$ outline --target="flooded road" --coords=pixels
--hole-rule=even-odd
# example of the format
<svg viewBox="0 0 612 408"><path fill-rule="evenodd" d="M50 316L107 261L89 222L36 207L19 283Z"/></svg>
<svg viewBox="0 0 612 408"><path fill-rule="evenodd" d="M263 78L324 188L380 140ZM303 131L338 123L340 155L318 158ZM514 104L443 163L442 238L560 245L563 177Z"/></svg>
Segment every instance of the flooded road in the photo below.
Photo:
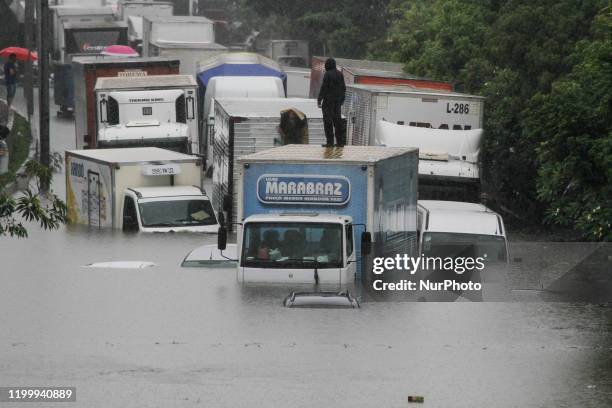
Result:
<svg viewBox="0 0 612 408"><path fill-rule="evenodd" d="M192 248L215 241L215 236L171 234L137 235L65 227L57 233L32 230L29 240L1 240L0 335L0 385L76 385L78 407L196 406L243 407L263 406L404 407L408 395L424 395L426 407L528 407L567 406L606 407L612 400L612 311L610 307L586 304L534 301L527 303L467 303L364 302L359 310L285 309L280 305L289 288L244 287L236 282L234 268L180 268L180 262ZM82 268L85 264L112 260L153 261L157 267L134 270Z"/></svg>
<svg viewBox="0 0 612 408"><path fill-rule="evenodd" d="M515 302L473 303L459 297L454 303L364 302L358 310L286 309L280 305L290 288L243 287L236 281L234 269L180 268L181 261L194 247L215 242L216 236L172 234L135 235L70 227L47 233L30 226L29 240L0 238L0 386L77 386L77 407L368 407L406 407L408 395L424 395L426 407L612 407L612 307L600 297L575 296L578 292L589 294L595 286L607 290L609 283L609 250L589 244L511 242L511 257L523 260L513 265L510 282ZM64 151L74 140L73 122L52 118L52 151ZM155 267L135 270L83 268L87 263L119 260L155 262ZM54 184L55 193L64 196L63 175L58 174ZM599 271L589 281L580 270Z"/></svg>

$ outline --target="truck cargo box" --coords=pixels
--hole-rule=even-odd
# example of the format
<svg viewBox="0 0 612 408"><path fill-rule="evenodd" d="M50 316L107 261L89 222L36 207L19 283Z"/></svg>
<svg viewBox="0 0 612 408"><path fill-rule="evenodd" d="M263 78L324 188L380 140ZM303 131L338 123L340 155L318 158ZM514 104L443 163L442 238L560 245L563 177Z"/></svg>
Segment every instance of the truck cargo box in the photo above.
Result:
<svg viewBox="0 0 612 408"><path fill-rule="evenodd" d="M451 92L419 89L409 86L349 85L346 91L346 99L342 109L347 118L347 143L354 145L370 145L374 144L376 126L379 121L385 121L401 125L429 128L459 130L482 129L483 125L484 98L479 96Z"/></svg>
<svg viewBox="0 0 612 408"><path fill-rule="evenodd" d="M112 77L98 78L95 88L96 98L96 130L99 134L102 129L109 126L126 125L130 122L148 122L155 121L163 126L177 124L181 124L188 128L189 143L183 151L196 154L200 152L200 139L198 133L198 116L197 85L194 78L189 75L158 75L131 78L121 77ZM155 133L160 134L158 125L157 131L155 127L148 127ZM166 136L171 139L170 134Z"/></svg>
<svg viewBox="0 0 612 408"><path fill-rule="evenodd" d="M210 20L204 17L196 16L143 16L143 27L142 48L143 56L152 56L149 47L151 43L164 44L180 43L187 44L215 43L214 27L214 23ZM194 71L195 67L190 66L189 69Z"/></svg>
<svg viewBox="0 0 612 408"><path fill-rule="evenodd" d="M72 65L75 93L75 144L78 149L96 147L96 105L94 88L98 77L136 77L152 75L167 75L179 73L179 63L178 59L160 58L122 58L77 57L72 60Z"/></svg>
<svg viewBox="0 0 612 408"><path fill-rule="evenodd" d="M325 143L325 139L322 114L315 100L310 99L286 98L223 98L215 101L215 119L213 145L213 201L216 209L222 204L225 195L231 196L234 210L230 212L230 218L234 219L238 196L237 183L239 170L236 166L236 160L241 156L265 150L282 144L281 137L278 130L281 120L281 112L291 108L297 110L305 115L307 121L308 135L306 143L318 145Z"/></svg>
<svg viewBox="0 0 612 408"><path fill-rule="evenodd" d="M342 72L347 85L354 84L387 85L408 85L418 88L451 91L453 90L452 84L448 82L419 77L403 72L403 64L389 62L336 58L337 69ZM319 92L325 71L324 64L328 57L314 56L311 61L311 71L310 94L310 98L318 98Z"/></svg>
<svg viewBox="0 0 612 408"><path fill-rule="evenodd" d="M341 148L325 148L313 145L288 145L240 157L237 162L238 222L257 214L275 214L279 216L284 213L293 215L328 214L347 216L351 217L354 228L364 228L372 234L372 257L393 257L397 254L415 255L417 250L417 183L418 149L348 146ZM367 266L362 267L358 264L357 279L366 278L368 271ZM355 250L358 255L361 250L360 240L355 240Z"/></svg>

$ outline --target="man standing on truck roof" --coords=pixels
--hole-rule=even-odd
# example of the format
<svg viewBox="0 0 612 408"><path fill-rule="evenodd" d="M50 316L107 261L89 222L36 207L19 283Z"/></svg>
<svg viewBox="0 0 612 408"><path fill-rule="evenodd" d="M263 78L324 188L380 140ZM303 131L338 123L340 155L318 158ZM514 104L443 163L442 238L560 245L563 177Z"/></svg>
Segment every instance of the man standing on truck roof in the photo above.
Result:
<svg viewBox="0 0 612 408"><path fill-rule="evenodd" d="M334 146L334 130L335 134L336 146L343 147L346 142L341 116L341 107L344 102L346 89L344 79L342 73L336 69L336 61L332 58L328 58L325 63L325 72L319 94L318 99L318 106L322 108L326 143L323 147L330 147Z"/></svg>

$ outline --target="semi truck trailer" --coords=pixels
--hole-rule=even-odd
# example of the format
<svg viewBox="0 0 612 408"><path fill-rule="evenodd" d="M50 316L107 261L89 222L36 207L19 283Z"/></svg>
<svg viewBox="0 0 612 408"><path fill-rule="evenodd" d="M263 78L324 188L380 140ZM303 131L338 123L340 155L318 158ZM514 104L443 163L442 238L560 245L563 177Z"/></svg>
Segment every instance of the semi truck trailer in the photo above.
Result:
<svg viewBox="0 0 612 408"><path fill-rule="evenodd" d="M354 85L347 86L345 103L343 107L343 113L347 118L347 140L349 144L358 145L371 145L374 141L377 123L382 120L400 125L439 129L462 130L483 129L484 98L479 96L436 90L426 90L408 86Z"/></svg>

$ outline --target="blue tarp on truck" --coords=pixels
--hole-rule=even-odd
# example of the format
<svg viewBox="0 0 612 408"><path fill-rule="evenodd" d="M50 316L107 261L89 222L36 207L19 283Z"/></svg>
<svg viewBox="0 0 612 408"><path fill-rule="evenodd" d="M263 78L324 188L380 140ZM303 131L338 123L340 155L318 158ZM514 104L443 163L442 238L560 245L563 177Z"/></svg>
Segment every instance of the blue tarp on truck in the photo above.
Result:
<svg viewBox="0 0 612 408"><path fill-rule="evenodd" d="M216 76L268 76L277 77L281 79L286 90L286 75L279 65L274 61L261 55L250 53L227 53L209 59L200 63L197 70L197 80L199 85L204 93L210 79Z"/></svg>

